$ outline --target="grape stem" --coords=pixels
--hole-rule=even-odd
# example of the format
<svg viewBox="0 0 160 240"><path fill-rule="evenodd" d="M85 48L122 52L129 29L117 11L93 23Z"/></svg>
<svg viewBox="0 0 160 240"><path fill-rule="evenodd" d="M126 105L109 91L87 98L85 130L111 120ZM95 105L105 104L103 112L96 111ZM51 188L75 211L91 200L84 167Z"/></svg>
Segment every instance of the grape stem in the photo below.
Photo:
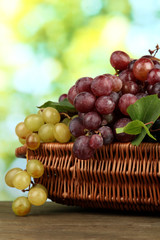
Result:
<svg viewBox="0 0 160 240"><path fill-rule="evenodd" d="M152 124L153 126L154 122L152 121L149 122L144 124L146 126L150 124Z"/></svg>
<svg viewBox="0 0 160 240"><path fill-rule="evenodd" d="M67 113L62 112L62 113L59 114L66 117L69 119L71 119L71 118Z"/></svg>
<svg viewBox="0 0 160 240"><path fill-rule="evenodd" d="M151 55L154 54L153 57L155 57L155 56L159 50L160 48L158 44L157 44L155 49L153 50L148 49L150 50L148 50ZM160 61L160 59L156 58L153 59L156 60Z"/></svg>

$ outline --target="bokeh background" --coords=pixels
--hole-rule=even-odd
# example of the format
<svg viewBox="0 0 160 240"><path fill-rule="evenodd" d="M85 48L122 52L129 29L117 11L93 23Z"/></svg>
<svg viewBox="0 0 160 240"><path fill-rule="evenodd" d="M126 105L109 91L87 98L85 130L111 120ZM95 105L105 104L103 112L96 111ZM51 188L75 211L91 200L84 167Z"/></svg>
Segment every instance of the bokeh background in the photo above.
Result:
<svg viewBox="0 0 160 240"><path fill-rule="evenodd" d="M125 50L131 57L135 58L148 53L148 49L154 49L155 45L160 42L159 34L160 24L160 1L154 0L63 0L0 0L0 104L0 200L11 200L20 195L26 195L19 191L8 187L4 183L4 175L10 168L17 167L21 167L25 169L26 159L16 159L14 153L16 147L20 146L14 131L17 123L24 120L26 115L37 112L37 106L49 100L57 101L60 94L67 92L71 85L73 85L78 78L85 76L89 76L93 77L107 72L112 73L114 72L109 62L110 54L115 50Z"/></svg>

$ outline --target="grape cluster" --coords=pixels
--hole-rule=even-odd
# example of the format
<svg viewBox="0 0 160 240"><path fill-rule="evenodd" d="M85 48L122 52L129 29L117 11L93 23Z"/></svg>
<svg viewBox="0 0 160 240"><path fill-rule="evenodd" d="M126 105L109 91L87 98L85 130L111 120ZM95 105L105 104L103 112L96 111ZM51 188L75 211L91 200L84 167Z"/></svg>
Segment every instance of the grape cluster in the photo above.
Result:
<svg viewBox="0 0 160 240"><path fill-rule="evenodd" d="M94 78L86 77L81 78L76 81L75 85L70 88L67 96L70 103L74 105L78 112L78 116L71 120L69 126L70 131L75 140L73 150L75 157L82 159L88 159L93 157L95 150L102 147L104 145L112 143L113 141L124 142L131 142L135 137L135 135L131 135L124 133L116 134L116 128L123 127L131 121L127 109L130 105L135 103L139 99L148 95L157 94L160 98L160 60L151 55L147 55L137 59L131 59L128 54L122 51L116 51L111 54L110 62L116 72L115 75L107 74L103 74Z"/></svg>
<svg viewBox="0 0 160 240"><path fill-rule="evenodd" d="M44 171L44 167L42 163L38 160L34 159L35 160L30 160L28 161L26 166L26 170L22 170L21 168L14 168L8 171L5 177L5 181L8 186L10 187L14 187L17 189L24 191L28 191L28 197L19 197L13 201L12 205L12 209L15 214L19 216L23 216L28 214L30 212L31 206L32 205L38 206L42 205L46 202L48 194L47 190L43 185L39 184L34 184L31 180L31 178L39 178L43 175Z"/></svg>

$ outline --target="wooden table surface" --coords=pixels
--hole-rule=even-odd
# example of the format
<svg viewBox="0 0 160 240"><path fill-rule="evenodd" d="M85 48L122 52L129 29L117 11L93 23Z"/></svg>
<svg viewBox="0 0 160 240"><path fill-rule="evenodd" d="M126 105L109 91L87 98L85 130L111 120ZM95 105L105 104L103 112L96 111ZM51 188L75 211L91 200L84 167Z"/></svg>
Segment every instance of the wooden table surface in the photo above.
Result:
<svg viewBox="0 0 160 240"><path fill-rule="evenodd" d="M52 239L57 240L66 240L79 239L96 240L94 239L103 240L124 240L142 239L145 240L160 240L160 213L150 215L109 211L107 210L102 210L84 209L77 207L73 207L65 206L51 202L48 202L40 207L32 207L31 213L26 217L19 217L15 216L11 209L11 202L0 202L0 240L44 240Z"/></svg>

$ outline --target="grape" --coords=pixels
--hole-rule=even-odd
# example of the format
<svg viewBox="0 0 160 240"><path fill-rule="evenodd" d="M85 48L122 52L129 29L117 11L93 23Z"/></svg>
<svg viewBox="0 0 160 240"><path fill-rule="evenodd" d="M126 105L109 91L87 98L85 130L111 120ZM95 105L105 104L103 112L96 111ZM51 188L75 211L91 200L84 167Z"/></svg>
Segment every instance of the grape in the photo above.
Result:
<svg viewBox="0 0 160 240"><path fill-rule="evenodd" d="M157 94L160 99L160 82L159 82L155 84L154 84L151 90L151 94Z"/></svg>
<svg viewBox="0 0 160 240"><path fill-rule="evenodd" d="M18 216L23 216L27 215L30 211L31 209L31 205L27 197L19 197L15 199L12 204L12 209L14 213Z"/></svg>
<svg viewBox="0 0 160 240"><path fill-rule="evenodd" d="M117 134L116 132L116 128L121 128L125 126L130 122L131 122L131 119L127 118L123 118L119 119L114 125L113 130L115 136L118 141L123 142L128 142L132 141L135 137L137 135L132 135L124 133Z"/></svg>
<svg viewBox="0 0 160 240"><path fill-rule="evenodd" d="M48 191L44 185L40 184L36 184L35 187L40 188L44 190L46 193L48 198Z"/></svg>
<svg viewBox="0 0 160 240"><path fill-rule="evenodd" d="M148 85L147 87L147 91L149 95L153 93L152 92L153 85Z"/></svg>
<svg viewBox="0 0 160 240"><path fill-rule="evenodd" d="M71 137L71 134L69 128L66 124L62 123L57 123L54 127L54 136L57 141L61 143L65 143L69 141Z"/></svg>
<svg viewBox="0 0 160 240"><path fill-rule="evenodd" d="M113 111L112 113L105 115L101 116L103 117L102 124L102 126L104 122L105 124L103 125L106 125L111 124L115 119L115 115Z"/></svg>
<svg viewBox="0 0 160 240"><path fill-rule="evenodd" d="M44 188L35 186L31 188L28 194L28 199L31 204L37 206L43 205L46 202L47 198L47 194Z"/></svg>
<svg viewBox="0 0 160 240"><path fill-rule="evenodd" d="M118 76L114 75L112 77L113 81L112 79L112 91L115 92L119 92L121 90L122 86L122 82L120 78Z"/></svg>
<svg viewBox="0 0 160 240"><path fill-rule="evenodd" d="M93 134L95 135L92 135L89 141L89 145L91 148L96 149L101 148L103 145L103 137L97 134Z"/></svg>
<svg viewBox="0 0 160 240"><path fill-rule="evenodd" d="M99 97L96 101L95 105L97 110L100 114L108 114L113 112L115 108L115 104L111 97L107 96L103 96Z"/></svg>
<svg viewBox="0 0 160 240"><path fill-rule="evenodd" d="M43 142L53 142L55 140L54 133L54 125L50 123L49 123L42 125L39 130L38 133L38 134L40 138Z"/></svg>
<svg viewBox="0 0 160 240"><path fill-rule="evenodd" d="M32 114L28 116L27 116L24 121L24 122L26 126L30 131L35 132L39 130L39 129L44 123L42 116L39 114Z"/></svg>
<svg viewBox="0 0 160 240"><path fill-rule="evenodd" d="M130 62L130 58L128 54L122 51L115 51L111 54L110 61L110 62L113 68L115 68L117 70L122 70L126 69L128 65Z"/></svg>
<svg viewBox="0 0 160 240"><path fill-rule="evenodd" d="M120 94L116 92L112 92L109 96L113 101L117 106L118 101L120 97Z"/></svg>
<svg viewBox="0 0 160 240"><path fill-rule="evenodd" d="M23 146L26 142L26 139L20 138L19 137L19 141Z"/></svg>
<svg viewBox="0 0 160 240"><path fill-rule="evenodd" d="M120 97L118 105L121 112L125 115L130 115L127 113L127 109L130 105L135 103L137 99L135 95L128 93L129 94L125 94Z"/></svg>
<svg viewBox="0 0 160 240"><path fill-rule="evenodd" d="M123 94L128 93L130 93L134 95L138 93L139 91L139 87L136 83L132 81L127 81L129 82L125 82L123 83L122 92Z"/></svg>
<svg viewBox="0 0 160 240"><path fill-rule="evenodd" d="M28 161L26 166L27 172L31 177L36 178L40 178L44 173L44 167L42 163L38 160L34 159L36 160L32 160Z"/></svg>
<svg viewBox="0 0 160 240"><path fill-rule="evenodd" d="M72 105L74 102L74 100L77 95L78 94L76 90L76 86L75 85L71 87L68 92L68 100Z"/></svg>
<svg viewBox="0 0 160 240"><path fill-rule="evenodd" d="M94 153L94 151L89 145L90 138L87 136L81 136L79 137L78 137L74 143L73 148L73 152L75 156L76 157L83 160L86 160L93 157Z"/></svg>
<svg viewBox="0 0 160 240"><path fill-rule="evenodd" d="M28 129L24 123L25 122L21 122L18 124L17 125L15 129L16 135L20 138L26 138L27 135L31 133L31 130Z"/></svg>
<svg viewBox="0 0 160 240"><path fill-rule="evenodd" d="M136 60L136 59L132 60L128 65L128 70L132 71L133 70L133 66Z"/></svg>
<svg viewBox="0 0 160 240"><path fill-rule="evenodd" d="M83 120L84 117L86 113L84 113L78 112L78 117Z"/></svg>
<svg viewBox="0 0 160 240"><path fill-rule="evenodd" d="M83 123L85 128L91 130L96 130L101 124L101 116L96 112L90 112L86 113L83 119Z"/></svg>
<svg viewBox="0 0 160 240"><path fill-rule="evenodd" d="M69 126L71 120L68 118L64 118L62 121L62 123L67 124L65 125Z"/></svg>
<svg viewBox="0 0 160 240"><path fill-rule="evenodd" d="M112 143L114 139L114 136L111 128L107 126L103 126L97 130L102 134L103 140L103 144L106 145Z"/></svg>
<svg viewBox="0 0 160 240"><path fill-rule="evenodd" d="M91 84L93 79L89 77L84 77L79 79L76 81L76 85L75 83L77 93L84 92L90 92L91 94Z"/></svg>
<svg viewBox="0 0 160 240"><path fill-rule="evenodd" d="M25 171L21 171L17 173L16 174L13 178L13 186L18 189L21 190L23 190L27 188L27 186L28 188L31 182L31 178L29 174Z"/></svg>
<svg viewBox="0 0 160 240"><path fill-rule="evenodd" d="M154 66L156 69L160 69L160 63L158 61L154 60L152 60L154 64Z"/></svg>
<svg viewBox="0 0 160 240"><path fill-rule="evenodd" d="M86 113L87 112L92 111L92 109L93 109L95 105L95 101L96 99L94 95L88 92L83 92L79 93L75 98L74 103L76 109L80 112Z"/></svg>
<svg viewBox="0 0 160 240"><path fill-rule="evenodd" d="M26 139L26 144L29 149L33 150L37 149L40 145L40 138L38 134L37 133L33 133L29 135L28 135Z"/></svg>
<svg viewBox="0 0 160 240"><path fill-rule="evenodd" d="M40 110L36 113L40 115L41 115L42 118L42 115L44 108L43 108L39 109Z"/></svg>
<svg viewBox="0 0 160 240"><path fill-rule="evenodd" d="M55 124L60 122L60 118L61 118L59 113L56 109L51 107L48 107L44 109L42 115L44 122L47 123Z"/></svg>
<svg viewBox="0 0 160 240"><path fill-rule="evenodd" d="M158 82L160 82L160 69L157 69L155 68L151 70L148 74L147 78L147 82L152 85L153 85Z"/></svg>
<svg viewBox="0 0 160 240"><path fill-rule="evenodd" d="M137 60L134 64L133 69L133 73L138 80L143 81L147 80L147 76L151 69L152 70L154 68L154 64L153 64L152 60L151 60L147 58L141 58Z"/></svg>
<svg viewBox="0 0 160 240"><path fill-rule="evenodd" d="M136 99L142 99L140 98L145 97L149 94L141 92L139 94L138 92L135 96L138 98Z"/></svg>
<svg viewBox="0 0 160 240"><path fill-rule="evenodd" d="M71 133L74 137L78 137L85 134L84 131L85 127L84 127L82 119L81 119L78 117L75 118L70 121L69 128Z"/></svg>
<svg viewBox="0 0 160 240"><path fill-rule="evenodd" d="M110 75L100 75L93 79L92 83L91 84L91 89L94 95L96 96L109 95L112 91L112 76Z"/></svg>
<svg viewBox="0 0 160 240"><path fill-rule="evenodd" d="M13 179L16 174L21 171L24 171L20 168L14 168L10 170L6 173L5 178L5 183L10 187L14 187L13 183Z"/></svg>
<svg viewBox="0 0 160 240"><path fill-rule="evenodd" d="M59 98L59 102L64 101L62 100L67 99L68 95L66 94L62 94Z"/></svg>
<svg viewBox="0 0 160 240"><path fill-rule="evenodd" d="M119 77L123 83L126 82L131 81L136 82L137 80L134 75L133 72L127 69L123 70L121 73L120 71Z"/></svg>

